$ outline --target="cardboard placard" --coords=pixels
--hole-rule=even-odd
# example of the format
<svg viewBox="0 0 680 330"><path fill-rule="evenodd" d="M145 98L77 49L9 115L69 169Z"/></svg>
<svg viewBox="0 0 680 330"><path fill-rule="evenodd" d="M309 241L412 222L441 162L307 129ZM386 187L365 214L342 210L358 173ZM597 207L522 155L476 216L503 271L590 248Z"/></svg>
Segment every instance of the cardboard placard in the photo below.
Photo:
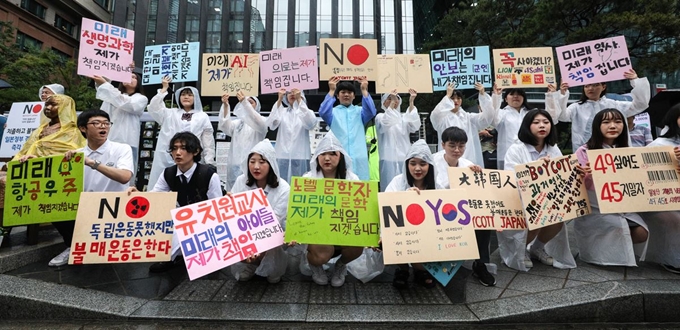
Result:
<svg viewBox="0 0 680 330"><path fill-rule="evenodd" d="M625 79L624 73L632 68L630 57L627 48L626 40L624 36L618 36L609 38L601 39L563 46L556 48L557 57L561 71L562 81L568 83L570 87Z"/></svg>
<svg viewBox="0 0 680 330"><path fill-rule="evenodd" d="M133 69L129 65L133 63L134 37L135 33L134 31L106 23L92 20L87 18L82 18L80 40L79 54L77 71L78 75L89 76L97 75L106 77L112 80L127 83L131 82L131 76Z"/></svg>
<svg viewBox="0 0 680 330"><path fill-rule="evenodd" d="M490 53L489 46L478 46L474 47L464 47L433 50L430 52L432 68L432 80L435 91L445 91L449 83L454 83L457 89L473 89L476 82L482 83L484 87L488 88L492 87L492 75Z"/></svg>
<svg viewBox="0 0 680 330"><path fill-rule="evenodd" d="M334 76L340 77L343 80L356 80L362 77L366 77L370 81L375 81L377 78L376 61L377 55L377 40L373 39L345 39L321 38L319 44L320 68L319 79L324 80L328 80Z"/></svg>
<svg viewBox="0 0 680 330"><path fill-rule="evenodd" d="M548 47L541 47L537 48L493 49L494 63L494 80L498 87L503 88L521 88L546 87L550 84L556 84L553 55L552 48Z"/></svg>
<svg viewBox="0 0 680 330"><path fill-rule="evenodd" d="M39 127L41 113L44 108L44 102L17 102L12 104L3 134L2 142L0 145L0 157L12 157L21 150L23 145L29 137L31 133Z"/></svg>
<svg viewBox="0 0 680 330"><path fill-rule="evenodd" d="M260 53L260 65L262 69L260 77L262 94L271 93L277 93L282 87L289 91L295 87L300 90L319 88L319 74L317 62L317 50L316 46L309 46L307 47L301 47L264 51Z"/></svg>
<svg viewBox="0 0 680 330"><path fill-rule="evenodd" d="M377 65L378 79L376 83L376 93L389 93L396 89L398 93L408 93L411 88L420 93L433 93L432 82L430 71L430 60L428 55L420 54L416 55L410 54L393 54L389 55L379 55L377 59Z"/></svg>
<svg viewBox="0 0 680 330"><path fill-rule="evenodd" d="M260 71L258 54L228 53L218 53L216 54L203 54L202 59L201 82L201 95L206 96L222 96L225 92L234 97L237 91L243 91L246 96L259 96L259 75Z"/></svg>

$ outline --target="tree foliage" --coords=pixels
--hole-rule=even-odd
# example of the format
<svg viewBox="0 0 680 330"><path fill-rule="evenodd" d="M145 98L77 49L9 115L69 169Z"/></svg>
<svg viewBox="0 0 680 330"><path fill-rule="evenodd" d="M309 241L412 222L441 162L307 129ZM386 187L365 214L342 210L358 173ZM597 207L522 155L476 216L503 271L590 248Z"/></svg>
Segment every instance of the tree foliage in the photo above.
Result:
<svg viewBox="0 0 680 330"><path fill-rule="evenodd" d="M94 88L89 87L90 79L76 75L77 67L75 60L66 61L50 50L29 49L25 51L19 48L14 42L14 29L9 22L0 22L0 77L14 87L0 90L0 109L9 110L13 102L29 102L39 100L39 90L41 86L52 83L59 83L65 87L65 93L73 98L76 103L77 110L81 111L100 107L100 102L96 99Z"/></svg>
<svg viewBox="0 0 680 330"><path fill-rule="evenodd" d="M488 45L492 48L533 47L545 46L554 47L597 39L622 35L626 36L629 52L638 73L651 76L674 72L680 69L680 6L676 0L622 0L616 1L594 0L519 0L509 1L481 0L479 1L461 1L451 8L435 29L436 36L433 41L425 45L427 50L433 49L466 46Z"/></svg>

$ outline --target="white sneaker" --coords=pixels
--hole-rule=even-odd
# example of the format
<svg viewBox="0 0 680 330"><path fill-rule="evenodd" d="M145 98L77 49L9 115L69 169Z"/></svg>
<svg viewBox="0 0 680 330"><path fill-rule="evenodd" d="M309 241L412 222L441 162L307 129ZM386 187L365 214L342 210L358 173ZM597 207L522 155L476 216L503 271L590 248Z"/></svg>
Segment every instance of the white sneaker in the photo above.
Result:
<svg viewBox="0 0 680 330"><path fill-rule="evenodd" d="M551 266L553 265L553 257L552 257L545 252L544 248L540 248L542 249L532 249L530 250L531 256L535 257L537 259L542 263L546 265Z"/></svg>
<svg viewBox="0 0 680 330"><path fill-rule="evenodd" d="M239 273L239 281L247 281L251 279L255 274L255 272L258 266L254 264L245 264L245 266L243 270Z"/></svg>
<svg viewBox="0 0 680 330"><path fill-rule="evenodd" d="M528 251L524 253L526 254L525 255L524 262L526 268L532 268L533 266L533 262L531 261L531 257Z"/></svg>
<svg viewBox="0 0 680 330"><path fill-rule="evenodd" d="M281 276L276 277L268 276L267 279L268 283L273 284L279 283L281 280Z"/></svg>
<svg viewBox="0 0 680 330"><path fill-rule="evenodd" d="M312 278L315 283L319 285L327 285L328 283L328 277L325 271L322 266L315 266L310 264L309 266L312 272Z"/></svg>
<svg viewBox="0 0 680 330"><path fill-rule="evenodd" d="M331 278L331 286L336 287L340 287L344 284L347 271L347 266L339 260L335 263L335 268Z"/></svg>
<svg viewBox="0 0 680 330"><path fill-rule="evenodd" d="M61 253L49 261L48 266L55 267L62 266L68 264L71 249L70 247L66 249Z"/></svg>

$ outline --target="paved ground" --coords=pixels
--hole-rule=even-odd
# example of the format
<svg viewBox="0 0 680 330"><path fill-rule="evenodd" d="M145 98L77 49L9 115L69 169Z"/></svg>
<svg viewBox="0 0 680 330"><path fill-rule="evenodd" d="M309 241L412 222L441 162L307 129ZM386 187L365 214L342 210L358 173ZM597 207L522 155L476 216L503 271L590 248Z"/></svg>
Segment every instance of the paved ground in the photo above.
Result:
<svg viewBox="0 0 680 330"><path fill-rule="evenodd" d="M667 272L657 265L642 263L637 267L599 267L577 261L578 269L562 270L535 263L535 267L526 273L513 270L501 264L496 249L491 260L498 264L497 287L483 287L466 269L461 269L448 286L426 289L412 283L409 289L397 290L391 286L393 267L388 266L384 274L365 284L350 277L342 288L322 287L314 284L309 277L300 274L297 265L300 255L291 255L288 270L281 283L271 285L263 278L256 278L248 282L236 282L227 268L195 281L188 281L185 270L178 268L163 274L148 273L148 264L120 264L48 267L47 262L63 248L56 233L48 229L41 232L41 239L49 242L37 253L35 248L23 246L20 232L13 233L12 248L0 249L0 304L6 298L18 298L26 308L3 312L6 317L19 318L32 307L45 318L61 318L49 309L55 306L69 309L67 314L77 318L90 318L94 315L110 315L129 319L249 320L299 322L441 322L536 323L555 322L567 324L573 322L680 322L677 309L680 305L680 276ZM20 267L7 270L11 253L29 255L35 260ZM108 305L119 299L121 304L115 308ZM40 292L31 292L31 287L40 287ZM26 287L28 291L21 291L15 287ZM55 301L54 296L66 295Z"/></svg>

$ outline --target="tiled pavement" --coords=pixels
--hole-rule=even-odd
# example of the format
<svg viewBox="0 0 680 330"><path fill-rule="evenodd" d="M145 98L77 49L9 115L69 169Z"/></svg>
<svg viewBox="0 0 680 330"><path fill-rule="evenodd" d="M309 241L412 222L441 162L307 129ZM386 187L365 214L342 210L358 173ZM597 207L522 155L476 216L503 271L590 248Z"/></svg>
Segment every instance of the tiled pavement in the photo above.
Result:
<svg viewBox="0 0 680 330"><path fill-rule="evenodd" d="M600 267L577 261L577 269L561 270L535 263L535 267L526 273L513 270L500 263L497 250L492 255L492 261L498 265L496 287L484 287L465 269L461 269L448 286L426 289L412 283L409 289L399 290L391 286L393 267L388 266L384 273L366 285L350 277L342 288L322 287L314 284L309 277L300 274L297 265L300 256L291 256L288 271L280 284L270 284L263 278L255 278L248 282L236 282L228 268L190 282L184 269L178 268L163 274L148 273L148 264L121 264L48 267L46 262L64 246L54 243L50 255L43 251L42 259L4 273L12 277L0 275L0 304L2 300L3 281L36 280L27 284L33 286L48 282L66 286L45 285L50 289L73 290L86 289L82 293L95 300L99 297L122 297L137 298L127 312L120 316L148 318L231 319L257 318L261 321L276 320L310 322L328 321L341 322L345 321L388 322L397 320L419 322L435 321L444 322L539 322L544 319L562 322L573 320L582 321L680 321L680 316L672 310L680 305L680 276L667 272L657 265L642 263L637 267ZM223 305L227 309L246 306L263 308L265 312L242 315L224 311L213 315L199 310ZM3 247L0 251L0 268L8 249ZM48 238L57 234L44 229L41 234ZM664 302L664 307L654 306L655 301ZM28 300L34 301L43 299L36 296ZM181 312L173 314L168 311L175 309ZM559 318L566 312L569 317ZM41 301L42 306L50 302ZM13 317L8 311L5 316Z"/></svg>

